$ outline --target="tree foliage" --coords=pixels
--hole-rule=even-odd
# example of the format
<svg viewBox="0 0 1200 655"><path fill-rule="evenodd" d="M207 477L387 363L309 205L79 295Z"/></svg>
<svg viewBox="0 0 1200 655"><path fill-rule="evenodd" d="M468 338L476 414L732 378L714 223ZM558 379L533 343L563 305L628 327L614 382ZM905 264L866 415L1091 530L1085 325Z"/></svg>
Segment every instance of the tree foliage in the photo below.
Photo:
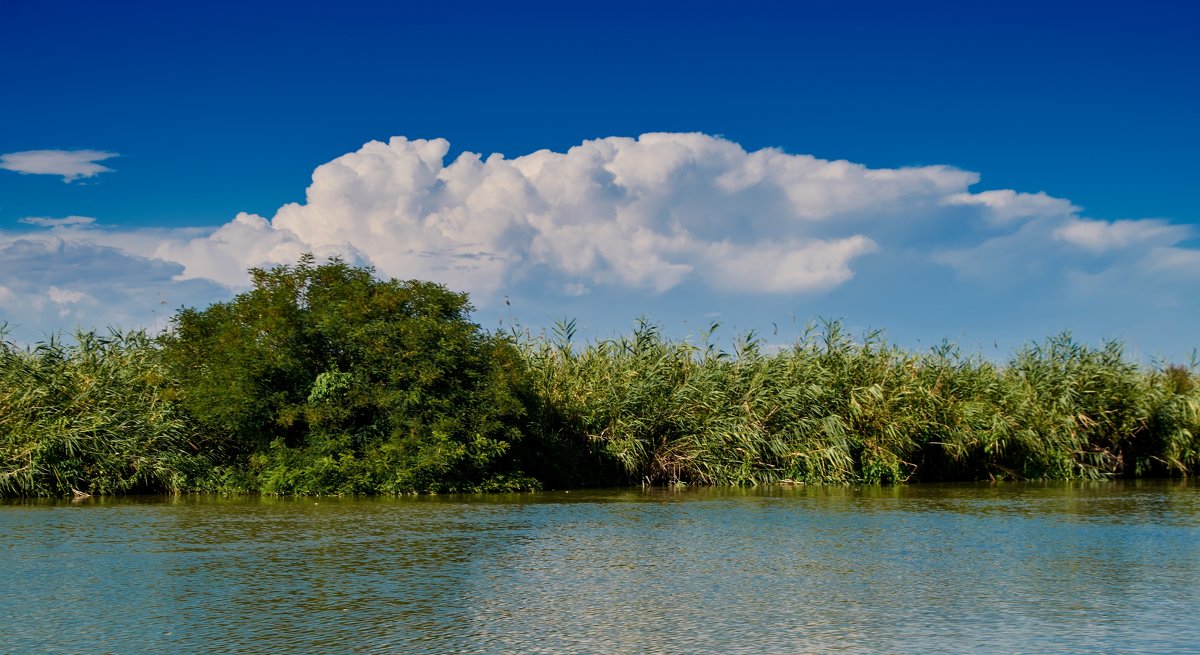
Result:
<svg viewBox="0 0 1200 655"><path fill-rule="evenodd" d="M372 269L351 266L336 258L318 266L309 255L296 265L252 270L253 290L203 310L185 309L176 316L173 329L162 337L163 357L181 392L183 404L209 438L208 448L228 456L247 457L249 471L263 491L292 493L447 491L530 486L531 481L514 468L514 447L520 443L525 406L520 394L519 359L508 340L485 333L468 319L471 308L466 296L430 282L375 279Z"/></svg>

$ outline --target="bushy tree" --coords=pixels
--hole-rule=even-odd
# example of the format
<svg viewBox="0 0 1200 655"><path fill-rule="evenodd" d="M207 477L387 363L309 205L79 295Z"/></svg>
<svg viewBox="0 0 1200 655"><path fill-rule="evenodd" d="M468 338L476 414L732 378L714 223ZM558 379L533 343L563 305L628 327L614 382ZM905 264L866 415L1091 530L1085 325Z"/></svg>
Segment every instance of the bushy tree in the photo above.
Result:
<svg viewBox="0 0 1200 655"><path fill-rule="evenodd" d="M351 266L336 258L318 266L308 254L297 265L252 270L253 289L227 302L179 312L161 341L164 359L180 389L182 403L209 436L208 449L247 463L255 485L268 492L297 493L444 491L528 487L532 482L516 470L514 448L520 441L525 404L521 397L521 361L508 339L486 333L470 320L467 296L430 282L376 279L373 269Z"/></svg>

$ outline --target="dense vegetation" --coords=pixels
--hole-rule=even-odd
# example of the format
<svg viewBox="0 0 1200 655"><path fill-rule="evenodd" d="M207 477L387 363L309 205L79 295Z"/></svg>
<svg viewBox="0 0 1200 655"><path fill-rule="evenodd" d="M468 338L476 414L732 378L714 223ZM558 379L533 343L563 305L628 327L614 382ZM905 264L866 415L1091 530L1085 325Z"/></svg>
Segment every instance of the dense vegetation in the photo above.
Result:
<svg viewBox="0 0 1200 655"><path fill-rule="evenodd" d="M185 489L212 466L198 447L200 433L177 404L154 343L142 333L116 334L104 338L90 332L77 334L73 344L55 339L25 351L6 342L0 345L0 496L69 495L73 488L96 493L126 493Z"/></svg>
<svg viewBox="0 0 1200 655"><path fill-rule="evenodd" d="M779 351L750 335L726 353L704 335L701 343L669 340L644 321L627 337L576 345L571 324L558 325L551 337L488 334L470 321L467 297L428 282L379 281L371 271L334 260L317 266L309 256L295 266L253 271L254 288L228 302L181 311L163 335L79 333L69 344L57 338L28 349L0 344L0 495L16 496L167 491L210 491L319 494L468 491L636 483L754 484L787 482L888 483L916 480L1001 479L1190 475L1200 471L1200 392L1194 365L1143 368L1129 361L1115 342L1089 348L1061 335L1025 348L1000 366L945 344L919 355L891 347L876 333L855 342L838 323L827 323Z"/></svg>
<svg viewBox="0 0 1200 655"><path fill-rule="evenodd" d="M1125 359L1118 343L1090 349L1062 335L1019 351L1006 366L998 366L944 344L921 356L890 347L876 333L856 344L838 323L828 323L781 351L766 354L763 343L751 337L741 340L732 354L711 346L665 340L652 325L641 324L630 337L596 343L576 352L570 341L570 325L561 327L555 341L534 341L523 346L537 394L570 428L583 434L621 465L632 481L746 484L777 482L897 482L913 480L1105 478L1115 476L1188 475L1200 469L1200 396L1189 369L1142 370Z"/></svg>

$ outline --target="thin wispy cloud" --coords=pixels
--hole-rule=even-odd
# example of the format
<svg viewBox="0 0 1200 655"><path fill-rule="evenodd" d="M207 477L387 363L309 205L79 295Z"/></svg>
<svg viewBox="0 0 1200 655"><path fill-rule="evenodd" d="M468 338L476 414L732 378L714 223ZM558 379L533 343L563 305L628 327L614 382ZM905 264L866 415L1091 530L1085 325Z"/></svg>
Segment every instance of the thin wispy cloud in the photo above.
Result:
<svg viewBox="0 0 1200 655"><path fill-rule="evenodd" d="M33 150L0 154L0 169L26 174L61 176L65 184L80 179L90 178L114 170L98 163L117 157L119 153L97 150Z"/></svg>
<svg viewBox="0 0 1200 655"><path fill-rule="evenodd" d="M26 217L18 219L20 223L42 227L48 227L52 228L61 227L82 227L96 223L96 218L91 217L71 215L66 217L57 218L45 217Z"/></svg>

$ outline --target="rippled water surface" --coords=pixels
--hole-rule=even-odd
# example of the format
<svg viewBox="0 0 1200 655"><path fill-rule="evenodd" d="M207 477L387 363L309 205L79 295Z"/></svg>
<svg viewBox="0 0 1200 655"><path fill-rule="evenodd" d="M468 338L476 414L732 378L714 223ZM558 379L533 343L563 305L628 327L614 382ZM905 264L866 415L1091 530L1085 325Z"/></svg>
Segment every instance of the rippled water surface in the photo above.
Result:
<svg viewBox="0 0 1200 655"><path fill-rule="evenodd" d="M0 505L0 653L756 653L861 652L1196 653L1200 642L1200 487L1177 482L1078 484L935 485L863 489L812 487L760 490L636 490L400 499L285 499L182 497Z"/></svg>

